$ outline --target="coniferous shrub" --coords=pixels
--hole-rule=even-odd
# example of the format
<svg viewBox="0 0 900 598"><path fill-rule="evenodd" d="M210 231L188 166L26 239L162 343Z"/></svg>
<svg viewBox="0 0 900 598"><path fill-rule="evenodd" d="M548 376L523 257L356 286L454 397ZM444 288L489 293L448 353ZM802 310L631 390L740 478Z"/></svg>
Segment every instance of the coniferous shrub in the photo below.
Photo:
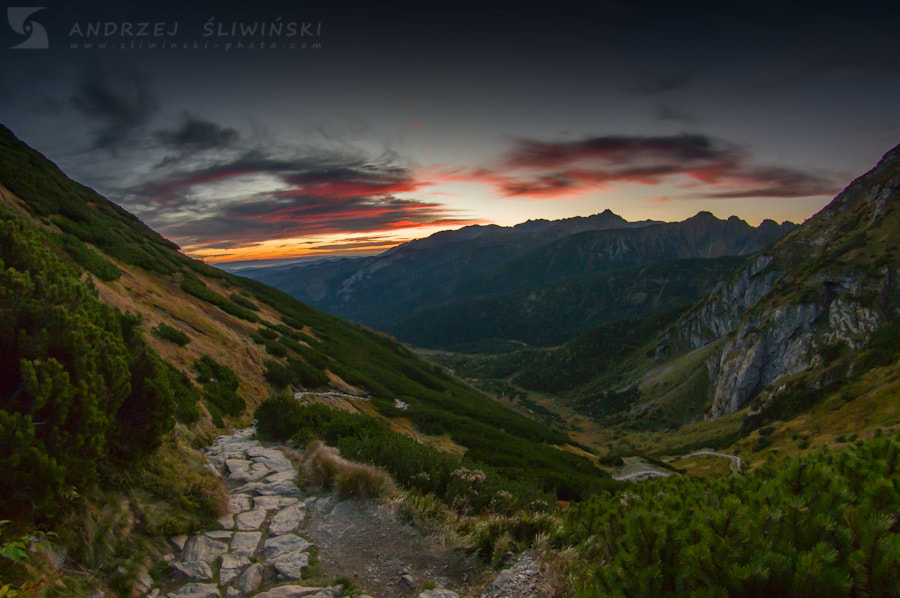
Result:
<svg viewBox="0 0 900 598"><path fill-rule="evenodd" d="M237 416L241 414L247 405L244 399L238 394L239 380L235 372L226 366L220 364L207 355L203 355L195 361L192 367L197 374L197 380L202 386L202 395L206 402L216 406L218 412L224 415Z"/></svg>
<svg viewBox="0 0 900 598"><path fill-rule="evenodd" d="M18 216L3 209L0 221L0 477L8 486L0 507L0 518L52 520L70 504L68 499L100 482L103 474L147 455L174 423L176 398L184 389L184 380L170 375L168 367L143 341L137 316L125 315L102 303L90 282L82 281L79 272L59 259L49 248L51 244L45 234L21 222Z"/></svg>
<svg viewBox="0 0 900 598"><path fill-rule="evenodd" d="M163 339L183 347L191 341L190 337L184 332L166 324L161 322L158 326L152 329L153 334L159 338Z"/></svg>

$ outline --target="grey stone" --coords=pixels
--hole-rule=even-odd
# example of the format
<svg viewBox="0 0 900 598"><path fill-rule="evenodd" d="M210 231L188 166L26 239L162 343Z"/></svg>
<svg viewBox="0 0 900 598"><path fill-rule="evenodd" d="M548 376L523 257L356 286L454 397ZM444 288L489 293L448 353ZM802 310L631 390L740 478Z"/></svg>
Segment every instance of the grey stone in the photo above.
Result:
<svg viewBox="0 0 900 598"><path fill-rule="evenodd" d="M186 585L174 592L166 594L168 598L219 598L219 591L217 586L211 584L191 583Z"/></svg>
<svg viewBox="0 0 900 598"><path fill-rule="evenodd" d="M294 497L286 497L273 495L272 495L254 497L253 504L255 509L274 510L278 510L299 503L298 499Z"/></svg>
<svg viewBox="0 0 900 598"><path fill-rule="evenodd" d="M255 489L256 492L261 495L268 495L291 496L298 497L302 495L299 489L293 482L286 481L282 481L271 484L260 484Z"/></svg>
<svg viewBox="0 0 900 598"><path fill-rule="evenodd" d="M283 471L269 475L264 481L264 482L268 484L272 484L284 482L291 482L295 481L297 476L296 472L293 469L289 471Z"/></svg>
<svg viewBox="0 0 900 598"><path fill-rule="evenodd" d="M244 595L254 592L258 589L262 581L263 573L263 566L257 563L252 563L243 573L235 584L235 587Z"/></svg>
<svg viewBox="0 0 900 598"><path fill-rule="evenodd" d="M234 532L227 530L216 530L214 531L203 532L205 533L203 534L212 539L220 541L229 542Z"/></svg>
<svg viewBox="0 0 900 598"><path fill-rule="evenodd" d="M256 598L294 598L311 597L322 593L327 589L319 587L308 587L296 585L287 585L274 588L269 591L257 594Z"/></svg>
<svg viewBox="0 0 900 598"><path fill-rule="evenodd" d="M298 581L302 579L302 570L309 565L309 555L304 552L293 552L271 562L278 573L280 578L288 580Z"/></svg>
<svg viewBox="0 0 900 598"><path fill-rule="evenodd" d="M418 598L459 598L458 594L452 591L444 589L433 589L421 592L418 596Z"/></svg>
<svg viewBox="0 0 900 598"><path fill-rule="evenodd" d="M229 480L241 482L252 482L257 481L270 474L272 470L262 463L248 462L251 464L242 469L238 469L229 475Z"/></svg>
<svg viewBox="0 0 900 598"><path fill-rule="evenodd" d="M243 494L247 495L249 502L249 497L253 496L257 494L259 489L265 486L265 484L258 482L250 482L231 491L234 494ZM248 508L243 510L249 510L249 503Z"/></svg>
<svg viewBox="0 0 900 598"><path fill-rule="evenodd" d="M213 579L213 573L208 563L201 561L183 561L185 562L176 561L171 563L171 567L177 570L184 575L194 580L205 581Z"/></svg>
<svg viewBox="0 0 900 598"><path fill-rule="evenodd" d="M231 458L226 460L225 465L229 473L229 477L234 474L243 471L249 470L253 462L246 459L239 459Z"/></svg>
<svg viewBox="0 0 900 598"><path fill-rule="evenodd" d="M294 471L293 465L288 458L284 456L281 452L276 449L268 449L260 447L248 449L246 454L256 462L264 464L270 469L277 472Z"/></svg>
<svg viewBox="0 0 900 598"><path fill-rule="evenodd" d="M273 561L278 559L293 552L303 552L313 545L306 540L293 534L287 534L280 536L267 539L264 544L264 554L267 560Z"/></svg>
<svg viewBox="0 0 900 598"><path fill-rule="evenodd" d="M147 594L150 590L154 583L153 579L147 571L143 571L139 573L135 582L135 590L140 594Z"/></svg>
<svg viewBox="0 0 900 598"><path fill-rule="evenodd" d="M176 547L178 551L183 551L186 543L188 539L188 535L177 535L170 538L170 541L174 547Z"/></svg>
<svg viewBox="0 0 900 598"><path fill-rule="evenodd" d="M294 531L302 523L305 513L305 508L298 503L283 509L276 514L269 523L269 536L275 536L282 535Z"/></svg>
<svg viewBox="0 0 900 598"><path fill-rule="evenodd" d="M249 495L236 493L229 497L229 513L235 514L250 510L251 498Z"/></svg>
<svg viewBox="0 0 900 598"><path fill-rule="evenodd" d="M213 540L203 535L199 536L194 536L187 541L184 551L184 561L196 561L211 562L229 550L227 544Z"/></svg>
<svg viewBox="0 0 900 598"><path fill-rule="evenodd" d="M249 458L264 458L277 459L285 457L278 449L256 446L248 449L246 453Z"/></svg>
<svg viewBox="0 0 900 598"><path fill-rule="evenodd" d="M233 579L240 575L244 568L251 564L249 560L246 556L239 556L231 553L227 553L223 556L219 574L219 581L220 585L224 586Z"/></svg>
<svg viewBox="0 0 900 598"><path fill-rule="evenodd" d="M236 516L236 526L239 531L251 531L258 530L265 520L267 511L263 510L254 510L241 513Z"/></svg>
<svg viewBox="0 0 900 598"><path fill-rule="evenodd" d="M250 557L255 553L262 537L261 532L236 532L233 537L231 544L231 551L236 555Z"/></svg>
<svg viewBox="0 0 900 598"><path fill-rule="evenodd" d="M217 521L222 528L226 530L233 530L235 525L234 520L234 516L230 514L220 517Z"/></svg>

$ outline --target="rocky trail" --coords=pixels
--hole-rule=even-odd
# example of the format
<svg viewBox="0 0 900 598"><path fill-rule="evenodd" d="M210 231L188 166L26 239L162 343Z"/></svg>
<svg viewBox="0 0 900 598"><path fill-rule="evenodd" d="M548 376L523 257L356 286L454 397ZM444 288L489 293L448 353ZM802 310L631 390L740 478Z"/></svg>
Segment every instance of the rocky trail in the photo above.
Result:
<svg viewBox="0 0 900 598"><path fill-rule="evenodd" d="M278 448L262 446L254 437L255 431L251 427L219 438L205 451L211 465L226 481L229 492L229 513L219 520L220 529L170 539L177 553L170 556L170 574L161 586L145 593L148 598L235 598L246 595L261 598L333 598L347 594L349 588L321 581L340 579L352 586L352 595L362 598L456 598L466 596L521 598L553 595L542 584L539 565L529 556L523 554L511 569L502 572L492 584L485 582L482 572L472 563L401 519L396 503L337 498L334 494L307 496L296 483L297 472L293 464Z"/></svg>

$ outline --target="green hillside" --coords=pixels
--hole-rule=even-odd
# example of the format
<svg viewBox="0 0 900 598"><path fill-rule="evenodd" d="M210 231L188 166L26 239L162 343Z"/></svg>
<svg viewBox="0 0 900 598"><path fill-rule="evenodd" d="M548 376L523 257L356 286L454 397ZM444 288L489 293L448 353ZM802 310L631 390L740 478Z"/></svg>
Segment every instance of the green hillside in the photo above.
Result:
<svg viewBox="0 0 900 598"><path fill-rule="evenodd" d="M0 470L6 485L0 520L9 520L0 541L30 533L54 533L70 551L73 568L100 566L105 572L134 565L125 542L149 546L138 555L148 560L165 534L183 533L216 516L222 501L195 448L206 444L218 429L249 423L254 409L269 396L303 391L327 401L328 391L348 397L344 407L406 430L428 446L450 445L468 466L489 468L499 487L521 485L548 499L579 499L611 483L608 476L585 459L554 447L568 443L567 435L508 410L386 336L319 312L264 284L223 272L187 257L131 215L65 175L5 129L0 129L0 367ZM108 554L85 553L79 521L114 505L131 522L109 539ZM0 565L7 575L27 575L5 560Z"/></svg>

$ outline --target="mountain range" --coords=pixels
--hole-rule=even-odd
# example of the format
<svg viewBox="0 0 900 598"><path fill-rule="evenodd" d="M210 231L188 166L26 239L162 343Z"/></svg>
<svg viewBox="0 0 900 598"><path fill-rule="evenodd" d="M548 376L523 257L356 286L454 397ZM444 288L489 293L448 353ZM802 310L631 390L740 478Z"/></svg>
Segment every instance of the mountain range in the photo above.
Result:
<svg viewBox="0 0 900 598"><path fill-rule="evenodd" d="M471 226L403 244L378 256L247 270L247 275L280 289L320 309L389 333L402 341L431 348L473 351L527 345L548 346L570 340L586 329L610 322L659 313L691 305L751 255L794 228L794 224L765 221L756 228L735 217L723 221L704 211L682 222L629 222L607 210L594 216L553 221L530 221L513 227Z"/></svg>

